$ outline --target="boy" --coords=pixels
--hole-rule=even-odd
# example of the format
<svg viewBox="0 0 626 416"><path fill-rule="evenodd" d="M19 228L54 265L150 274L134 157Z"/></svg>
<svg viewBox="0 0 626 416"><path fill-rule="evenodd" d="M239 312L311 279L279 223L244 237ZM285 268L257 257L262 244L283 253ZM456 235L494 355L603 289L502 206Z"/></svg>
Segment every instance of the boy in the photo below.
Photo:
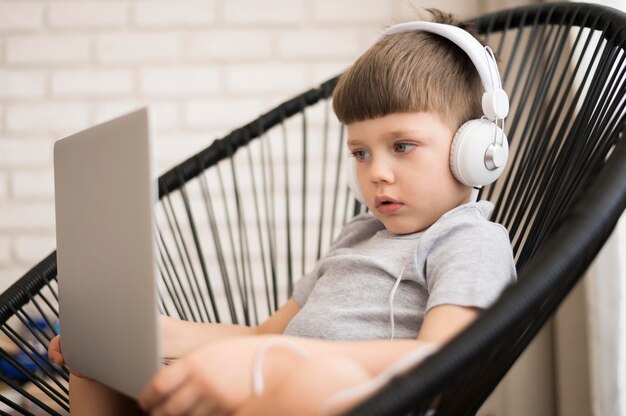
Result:
<svg viewBox="0 0 626 416"><path fill-rule="evenodd" d="M467 53L448 40L432 33L416 30L387 35L365 52L341 78L334 92L333 106L338 117L347 127L349 151L353 157L360 195L370 212L351 220L312 272L297 282L293 297L263 324L255 328L232 325L206 325L163 318L166 356L180 359L154 376L139 400L140 408L157 414L313 414L320 411L341 412L362 398L364 390L341 401L335 393L357 386L365 386L402 357L423 347L426 354L449 339L474 320L481 309L490 305L505 287L515 281L515 267L507 232L502 226L486 221L492 206L486 202L472 202L472 186L460 182L451 170L451 147L456 130L468 120L482 118L481 99L484 83ZM71 375L71 408L74 413L120 413L136 406L121 402L115 393L93 381ZM439 11L430 11L435 22L465 27ZM50 345L50 359L62 363L58 336ZM498 148L489 162L502 168Z"/></svg>

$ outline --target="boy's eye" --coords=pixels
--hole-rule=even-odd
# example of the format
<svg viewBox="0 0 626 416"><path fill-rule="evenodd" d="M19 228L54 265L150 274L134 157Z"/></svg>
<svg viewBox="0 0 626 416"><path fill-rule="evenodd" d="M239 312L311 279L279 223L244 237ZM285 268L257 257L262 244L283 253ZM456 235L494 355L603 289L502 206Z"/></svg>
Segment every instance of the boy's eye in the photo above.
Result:
<svg viewBox="0 0 626 416"><path fill-rule="evenodd" d="M366 160L369 156L368 152L364 150L356 150L352 152L352 156L359 160Z"/></svg>
<svg viewBox="0 0 626 416"><path fill-rule="evenodd" d="M416 144L412 143L406 143L402 142L400 143L395 143L394 146L394 151L400 153L405 153L411 150L416 147Z"/></svg>

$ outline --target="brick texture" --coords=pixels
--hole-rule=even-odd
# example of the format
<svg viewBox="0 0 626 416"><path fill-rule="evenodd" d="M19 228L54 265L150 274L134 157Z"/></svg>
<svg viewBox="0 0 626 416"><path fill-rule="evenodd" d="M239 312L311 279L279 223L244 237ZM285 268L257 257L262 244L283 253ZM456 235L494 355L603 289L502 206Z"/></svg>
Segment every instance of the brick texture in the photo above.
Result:
<svg viewBox="0 0 626 416"><path fill-rule="evenodd" d="M49 200L54 197L54 185L53 174L51 169L43 171L17 171L12 175L10 183L11 184L12 196L16 199L26 199Z"/></svg>
<svg viewBox="0 0 626 416"><path fill-rule="evenodd" d="M272 52L272 35L271 31L250 29L217 29L215 30L189 33L187 36L187 54L190 59L196 61L213 61L218 60L226 62L241 61L246 61L257 62L270 56Z"/></svg>
<svg viewBox="0 0 626 416"><path fill-rule="evenodd" d="M43 25L44 7L41 2L25 1L4 1L0 3L0 30L13 30L17 31L22 30L38 29Z"/></svg>
<svg viewBox="0 0 626 416"><path fill-rule="evenodd" d="M46 139L36 138L0 138L0 169L7 169L16 170L26 167L36 166L52 162L52 149L50 141Z"/></svg>
<svg viewBox="0 0 626 416"><path fill-rule="evenodd" d="M258 99L248 98L237 99L233 98L229 99L218 98L210 100L197 100L189 102L185 111L185 122L188 127L196 129L223 128L224 130L245 124L253 120L265 110L268 110L263 105L263 101Z"/></svg>
<svg viewBox="0 0 626 416"><path fill-rule="evenodd" d="M245 23L257 25L260 23L277 24L295 24L303 21L306 17L306 0L274 0L269 8L267 3L254 0L224 0L221 4L223 12L223 18L225 22L238 24Z"/></svg>
<svg viewBox="0 0 626 416"><path fill-rule="evenodd" d="M60 70L52 73L51 88L51 94L55 97L89 97L116 96L126 97L133 93L134 79L133 73L126 70Z"/></svg>
<svg viewBox="0 0 626 416"><path fill-rule="evenodd" d="M16 256L18 263L25 264L35 264L54 250L56 245L56 239L49 236L25 236L23 237L19 237L15 240L14 245L15 256Z"/></svg>
<svg viewBox="0 0 626 416"><path fill-rule="evenodd" d="M340 22L347 22L351 24L356 24L364 22L380 22L381 18L389 18L391 15L393 3L387 0L345 0L341 1L329 0L315 0L313 3L313 15L314 19L319 21Z"/></svg>
<svg viewBox="0 0 626 416"><path fill-rule="evenodd" d="M22 231L26 232L35 231L54 231L54 204L51 202L44 203L17 203L0 207L0 233Z"/></svg>
<svg viewBox="0 0 626 416"><path fill-rule="evenodd" d="M237 94L253 94L257 95L286 92L293 92L302 90L307 87L308 82L307 77L307 68L304 64L269 63L267 64L256 64L234 65L230 66L226 72L226 86L229 92Z"/></svg>
<svg viewBox="0 0 626 416"><path fill-rule="evenodd" d="M287 58L313 58L312 60L316 61L340 58L344 58L347 60L351 57L356 56L359 51L359 39L358 32L354 30L344 29L335 30L323 29L317 29L315 30L300 30L286 31L280 34L278 41L278 48L281 56Z"/></svg>
<svg viewBox="0 0 626 416"><path fill-rule="evenodd" d="M4 202L7 197L8 193L8 184L7 186L8 180L8 175L5 173L0 173L0 205Z"/></svg>
<svg viewBox="0 0 626 416"><path fill-rule="evenodd" d="M6 107L6 128L8 132L27 133L35 132L40 133L50 132L54 133L63 132L69 132L83 128L87 126L89 118L89 107L82 103L64 102L44 102L33 104L18 104Z"/></svg>
<svg viewBox="0 0 626 416"><path fill-rule="evenodd" d="M11 261L11 256L10 249L11 251L11 246L9 238L5 237L0 237L0 267L5 266L7 266Z"/></svg>
<svg viewBox="0 0 626 416"><path fill-rule="evenodd" d="M137 2L135 6L135 21L138 26L155 27L179 26L184 25L208 26L216 21L216 6L214 1L202 0L177 0L174 8L171 1L158 0L158 1Z"/></svg>
<svg viewBox="0 0 626 416"><path fill-rule="evenodd" d="M136 64L159 62L170 62L178 60L182 55L182 48L181 35L176 33L164 33L160 32L152 33L139 33L127 32L125 33L108 33L97 36L96 47L96 59L102 63L138 63Z"/></svg>
<svg viewBox="0 0 626 416"><path fill-rule="evenodd" d="M56 1L50 3L48 11L48 16L50 24L53 28L72 30L77 28L90 30L98 28L104 28L123 27L128 24L129 14L129 5L125 2L108 2L86 1Z"/></svg>
<svg viewBox="0 0 626 416"><path fill-rule="evenodd" d="M182 96L184 97L202 95L209 95L217 93L219 89L219 73L216 67L212 66L192 67L174 67L142 70L140 74L140 92L146 96Z"/></svg>
<svg viewBox="0 0 626 416"><path fill-rule="evenodd" d="M13 36L9 35L5 40L6 44L5 59L8 64L37 64L41 69L47 64L78 64L88 62L90 55L90 40L88 36L75 34L58 34L35 35L17 35Z"/></svg>
<svg viewBox="0 0 626 416"><path fill-rule="evenodd" d="M47 82L47 74L43 71L15 70L0 71L0 99L8 100L13 99L41 99L45 98Z"/></svg>

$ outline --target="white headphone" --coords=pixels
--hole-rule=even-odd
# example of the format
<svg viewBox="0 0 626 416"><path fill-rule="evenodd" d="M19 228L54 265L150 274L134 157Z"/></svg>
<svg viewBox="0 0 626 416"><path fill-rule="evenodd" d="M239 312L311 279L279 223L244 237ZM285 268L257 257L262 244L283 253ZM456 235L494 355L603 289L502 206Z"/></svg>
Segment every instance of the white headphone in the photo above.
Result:
<svg viewBox="0 0 626 416"><path fill-rule="evenodd" d="M424 21L415 21L395 25L384 31L375 42L389 35L399 33L419 30L436 34L448 39L461 48L469 57L479 73L484 89L482 100L482 109L484 114L481 118L467 121L457 131L451 144L450 165L453 174L463 184L476 188L492 183L502 174L508 158L508 142L504 132L504 120L509 111L509 103L507 95L502 86L496 61L491 49L484 46L468 32L456 26ZM355 198L363 204L364 201L356 175L356 164L353 157L349 157L348 181Z"/></svg>

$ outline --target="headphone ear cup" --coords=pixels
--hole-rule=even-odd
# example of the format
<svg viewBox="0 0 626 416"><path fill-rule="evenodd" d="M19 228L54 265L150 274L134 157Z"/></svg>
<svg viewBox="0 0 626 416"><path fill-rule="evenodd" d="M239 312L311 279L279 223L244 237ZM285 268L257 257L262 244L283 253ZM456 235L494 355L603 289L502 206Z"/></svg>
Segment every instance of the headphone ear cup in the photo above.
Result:
<svg viewBox="0 0 626 416"><path fill-rule="evenodd" d="M356 200L362 204L364 204L364 199L361 192L356 171L356 160L352 155L348 154L347 161L347 167L348 185Z"/></svg>
<svg viewBox="0 0 626 416"><path fill-rule="evenodd" d="M492 183L503 173L508 157L508 142L502 130L494 123L485 119L473 119L463 124L457 131L451 144L450 161L450 167L455 178L465 185L475 187L481 187ZM496 136L502 135L502 154L504 162L500 167L491 170L487 168L485 156L489 148L493 143Z"/></svg>

